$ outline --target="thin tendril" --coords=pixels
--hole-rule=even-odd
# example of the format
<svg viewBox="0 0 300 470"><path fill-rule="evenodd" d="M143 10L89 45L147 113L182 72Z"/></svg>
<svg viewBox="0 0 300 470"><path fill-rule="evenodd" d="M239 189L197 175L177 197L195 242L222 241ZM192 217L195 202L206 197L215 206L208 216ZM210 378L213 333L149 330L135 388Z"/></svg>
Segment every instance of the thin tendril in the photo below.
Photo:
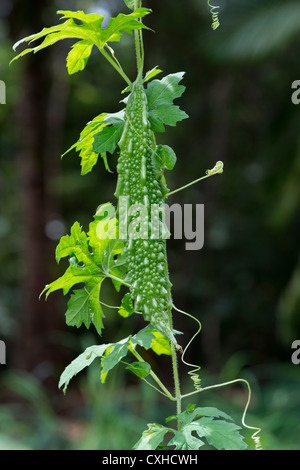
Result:
<svg viewBox="0 0 300 470"><path fill-rule="evenodd" d="M202 327L201 323L198 319L191 315L186 312L179 309L173 304L173 308L177 311L193 319L198 323L199 327L197 331L188 343L183 352L181 358L182 362L186 365L195 368L189 372L188 372L194 385L195 391L184 395L180 398L183 398L189 396L198 392L202 392L210 389L224 387L238 382L245 383L248 389L248 396L246 404L243 412L242 419L242 423L245 428L256 431L251 436L254 442L256 450L262 450L263 448L260 439L261 438L257 435L261 432L261 428L248 425L245 421L246 416L251 399L251 388L249 382L245 379L241 378L226 382L209 386L202 388L201 385L201 379L199 375L199 371L201 367L194 364L191 364L184 360L184 356L191 343L200 332Z"/></svg>
<svg viewBox="0 0 300 470"><path fill-rule="evenodd" d="M252 434L251 438L253 439L253 440L255 444L255 449L258 450L262 450L263 448L260 439L261 438L257 435L261 432L261 428L251 426L245 423L245 419L251 399L251 388L249 382L245 379L239 378L230 381L205 387L200 391L205 391L213 388L217 388L234 384L240 382L245 383L248 389L248 396L246 404L243 412L242 419L242 423L245 428L256 431Z"/></svg>
<svg viewBox="0 0 300 470"><path fill-rule="evenodd" d="M179 309L173 304L173 308L180 313L181 313L195 320L198 324L198 329L197 331L190 340L182 353L181 358L182 362L189 367L193 367L193 370L189 371L188 373L194 385L195 390L198 392L202 391L201 383L201 379L198 372L201 368L200 366L186 362L184 358L185 354L187 350L190 346L192 342L195 338L200 332L202 328L201 322L198 319L191 315Z"/></svg>
<svg viewBox="0 0 300 470"><path fill-rule="evenodd" d="M215 11L217 10L221 7L218 6L214 6L210 4L210 0L208 0L207 3L210 8L210 10L212 17L212 22L213 20L211 27L215 30L220 26L219 17L219 11Z"/></svg>
<svg viewBox="0 0 300 470"><path fill-rule="evenodd" d="M214 175L223 173L223 171L224 165L222 161L218 161L215 165L213 169L210 170L206 170L206 175L199 178L181 187L171 191L166 194L166 198L172 195L189 187L190 186L195 184L199 182L204 179Z"/></svg>

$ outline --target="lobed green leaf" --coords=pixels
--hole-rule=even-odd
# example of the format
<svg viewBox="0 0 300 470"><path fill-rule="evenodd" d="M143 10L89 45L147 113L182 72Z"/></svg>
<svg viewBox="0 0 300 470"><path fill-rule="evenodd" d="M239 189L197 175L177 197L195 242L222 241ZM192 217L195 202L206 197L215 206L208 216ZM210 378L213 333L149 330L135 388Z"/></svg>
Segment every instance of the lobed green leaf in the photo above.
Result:
<svg viewBox="0 0 300 470"><path fill-rule="evenodd" d="M90 223L88 233L83 232L79 223L75 222L71 228L71 233L62 237L56 249L56 258L58 262L64 257L69 257L69 266L65 272L61 277L45 287L42 293L46 292L46 299L49 294L57 290L62 289L65 296L75 285L84 283L84 287L75 291L68 302L68 309L66 313L66 321L68 325L79 327L83 324L88 328L92 322L100 335L104 324L102 320L104 316L99 298L101 286L104 279L117 274L120 284L123 282L123 273L121 269L122 263L115 259L123 250L123 245L121 241L116 239L116 217L102 220L96 220ZM109 203L108 205L114 212L114 207Z"/></svg>
<svg viewBox="0 0 300 470"><path fill-rule="evenodd" d="M135 30L148 29L139 19L149 14L151 10L144 8L140 8L127 15L121 13L115 18L110 18L109 22L106 28L102 30L100 34L99 43L100 47L104 47L107 42L111 42L120 41L122 35L120 31L126 32L130 34Z"/></svg>
<svg viewBox="0 0 300 470"><path fill-rule="evenodd" d="M139 20L151 12L146 8L140 8L127 15L121 13L116 17L110 19L106 28L101 28L105 15L91 14L86 14L82 11L74 12L61 10L57 13L62 15L62 19L66 19L66 22L44 29L42 31L26 37L16 42L13 47L14 51L21 44L25 42L30 43L39 39L44 38L43 42L39 45L33 48L29 48L23 51L10 62L12 62L31 52L35 53L63 39L74 39L81 40L81 44L73 49L67 60L67 68L73 73L83 69L90 55L93 45L97 47L101 50L108 46L108 42L113 42L120 41L123 32L132 34L134 30L149 29ZM77 24L74 19L81 22L81 24Z"/></svg>
<svg viewBox="0 0 300 470"><path fill-rule="evenodd" d="M66 324L70 326L75 326L78 328L83 324L89 329L91 322L90 307L89 303L90 297L90 292L86 289L78 289L73 292L68 303L68 309L66 313Z"/></svg>
<svg viewBox="0 0 300 470"><path fill-rule="evenodd" d="M218 418L223 418L227 420L232 421L232 417L220 410L214 407L199 407L195 408L195 405L189 405L186 411L184 411L177 416L179 420L183 425L190 424L195 418L204 416Z"/></svg>
<svg viewBox="0 0 300 470"><path fill-rule="evenodd" d="M100 132L95 135L92 150L93 148L93 152L98 153L108 152L112 154L115 150L121 137L123 131L124 125L124 121L119 119L111 125L105 128Z"/></svg>
<svg viewBox="0 0 300 470"><path fill-rule="evenodd" d="M187 425L179 431L174 430L174 437L169 441L168 446L175 446L175 450L198 450L206 443L198 438L193 436L192 433L194 430L194 425Z"/></svg>
<svg viewBox="0 0 300 470"><path fill-rule="evenodd" d="M228 422L223 420L215 420L209 417L205 417L189 425L188 425L191 429L195 431L199 437L205 437L210 445L214 447L219 450L245 450L247 446L243 439L244 439L239 432L240 427L233 423Z"/></svg>
<svg viewBox="0 0 300 470"><path fill-rule="evenodd" d="M169 441L165 447L170 448L175 448L175 450L198 450L206 443L201 438L205 438L208 444L219 450L243 450L247 448L243 436L239 433L240 427L233 423L231 417L225 413L215 408L211 407L195 408L195 405L188 405L187 410L175 416L172 416L166 419L166 422L178 419L181 423L180 431L156 424L148 424L148 429L143 432L142 436L133 448L137 450L156 450L162 442L167 433L172 433L173 437ZM200 417L200 419L194 420Z"/></svg>
<svg viewBox="0 0 300 470"><path fill-rule="evenodd" d="M149 119L153 132L164 132L165 128L164 125L175 126L178 121L188 118L188 115L177 106L173 104L174 99L178 98L183 94L185 87L179 84L184 75L184 72L179 72L167 76L160 80L156 79L151 81L145 91L147 96L149 112Z"/></svg>

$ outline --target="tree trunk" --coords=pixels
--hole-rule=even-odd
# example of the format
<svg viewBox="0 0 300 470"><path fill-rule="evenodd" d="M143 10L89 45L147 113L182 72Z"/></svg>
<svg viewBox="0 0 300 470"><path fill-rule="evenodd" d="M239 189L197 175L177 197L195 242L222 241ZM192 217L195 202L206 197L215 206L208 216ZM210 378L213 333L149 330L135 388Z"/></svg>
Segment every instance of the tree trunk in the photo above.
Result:
<svg viewBox="0 0 300 470"><path fill-rule="evenodd" d="M52 374L52 364L60 357L54 339L56 330L61 329L63 319L60 318L57 305L57 298L54 294L45 303L44 299L39 300L39 296L45 285L53 280L54 251L56 247L46 233L47 223L54 217L59 217L59 203L55 195L51 193L51 178L56 176L61 148L61 133L65 110L66 84L61 81L59 70L54 71L52 53L48 50L37 55L31 54L22 59L23 70L21 79L22 91L20 100L17 104L16 119L20 137L18 144L21 173L22 232L24 236L22 250L22 277L21 281L22 301L19 317L19 332L15 353L15 367L31 372L35 372L42 380ZM45 17L52 21L52 14L53 1L35 2L33 9L28 9L28 3L16 0L11 16L11 35L14 41L28 35L40 31L44 26Z"/></svg>

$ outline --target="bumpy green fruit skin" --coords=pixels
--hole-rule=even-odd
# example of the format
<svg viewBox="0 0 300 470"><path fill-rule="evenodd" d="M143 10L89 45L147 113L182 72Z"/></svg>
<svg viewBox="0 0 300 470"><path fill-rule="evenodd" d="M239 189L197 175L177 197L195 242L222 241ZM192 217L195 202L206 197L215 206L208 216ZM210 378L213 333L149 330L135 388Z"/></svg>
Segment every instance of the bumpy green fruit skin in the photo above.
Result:
<svg viewBox="0 0 300 470"><path fill-rule="evenodd" d="M170 326L168 310L171 302L170 289L171 285L168 274L166 256L166 243L160 231L160 237L156 231L152 239L154 221L151 215L151 208L163 206L166 189L161 179L157 179L152 159L156 147L148 118L147 99L143 86L135 82L127 103L124 131L119 142L120 154L117 167L118 175L118 181L115 195L120 201L120 196L127 197L127 207L131 207L138 205L147 210L148 219L146 223L139 225L140 231L134 234L129 231L124 252L128 260L128 278L131 286L130 292L137 311L141 311L145 320L150 322L155 328L176 344L174 336ZM139 217L141 213L132 211L132 215L128 219L128 226ZM163 225L163 220L159 224L160 230ZM156 228L158 227L156 218Z"/></svg>

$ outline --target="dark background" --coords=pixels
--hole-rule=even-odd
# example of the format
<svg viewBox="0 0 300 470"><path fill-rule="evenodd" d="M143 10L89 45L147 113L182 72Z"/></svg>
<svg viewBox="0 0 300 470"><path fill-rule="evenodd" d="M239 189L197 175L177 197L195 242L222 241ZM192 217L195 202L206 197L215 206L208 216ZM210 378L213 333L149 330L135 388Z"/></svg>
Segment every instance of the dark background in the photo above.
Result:
<svg viewBox="0 0 300 470"><path fill-rule="evenodd" d="M204 385L242 377L250 381L253 393L247 423L262 427L261 442L268 449L300 449L300 379L300 367L291 362L292 342L300 338L300 266L299 261L300 197L300 107L292 103L292 82L299 80L300 6L298 1L276 0L221 0L220 26L215 32L210 28L211 16L205 0L150 0L142 3L154 11L144 21L153 31L144 32L147 71L157 65L167 74L184 70L185 93L177 103L191 117L158 137L159 143L169 144L177 154L176 168L167 174L168 188L175 189L202 175L219 160L224 161L224 172L173 196L171 203L205 204L205 243L202 251L186 251L182 240L169 240L168 249L174 304L201 319L202 332L192 344L188 360L201 365L200 374ZM77 139L86 123L100 113L119 111L124 85L121 78L99 54L94 53L84 71L68 77L64 61L72 41L62 41L50 48L9 65L14 55L12 46L17 40L58 22L57 10L71 9L114 14L128 11L121 0L99 0L95 6L92 1L68 0L54 1L0 0L0 79L6 82L6 104L0 104L0 198L0 338L7 346L7 365L0 365L0 449L127 449L135 443L148 422L163 421L175 409L119 366L103 386L99 381L99 369L92 367L71 382L66 397L57 387L59 377L66 365L86 347L99 341L94 331L67 327L64 322L67 300L60 292L52 294L46 302L38 297L44 286L64 272L67 264L55 265L54 254L58 240L77 219L86 230L98 205L113 199L117 173L108 174L100 160L91 174L80 176L80 160L76 152L60 157ZM239 424L247 396L244 387L235 386L190 397L195 403L219 407L235 417ZM135 318L121 320L115 312L106 311L104 342L116 341L136 328ZM115 47L119 59L131 79L135 78L135 58L132 37L124 34L122 43ZM196 322L174 313L175 328L184 331L186 342L195 333ZM169 357L151 358L153 365L172 388L172 378ZM181 368L183 390L192 390L185 368ZM105 292L109 303L116 304L116 295L108 285ZM117 155L110 159L111 169L115 169Z"/></svg>

